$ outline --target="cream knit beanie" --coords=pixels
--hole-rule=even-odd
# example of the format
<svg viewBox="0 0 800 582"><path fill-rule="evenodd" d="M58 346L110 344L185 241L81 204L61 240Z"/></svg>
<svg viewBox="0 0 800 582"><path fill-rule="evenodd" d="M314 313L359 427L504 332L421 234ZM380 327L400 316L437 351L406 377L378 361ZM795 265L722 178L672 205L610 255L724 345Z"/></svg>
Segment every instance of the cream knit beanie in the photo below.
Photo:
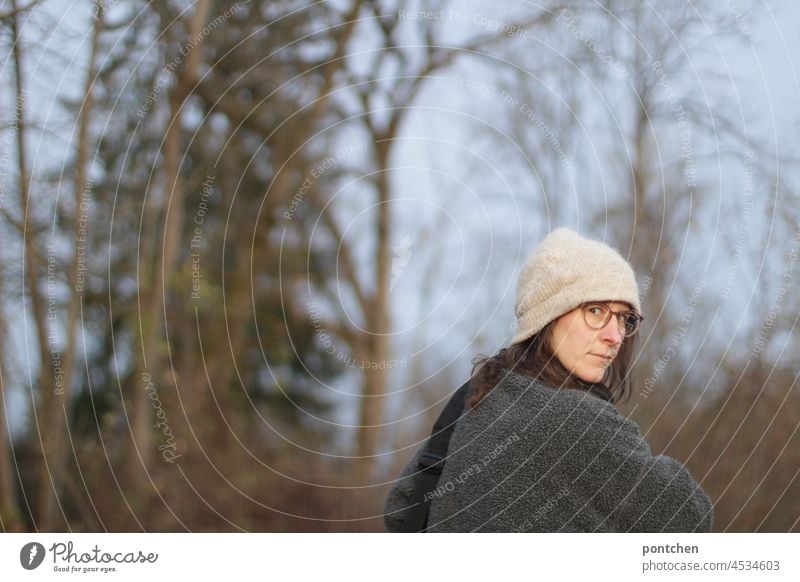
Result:
<svg viewBox="0 0 800 582"><path fill-rule="evenodd" d="M566 228L558 228L545 238L534 250L524 265L517 284L516 323L517 333L511 343L517 343L532 337L551 321L570 311L586 301L615 301L628 303L639 314L641 310L635 276L631 267L621 255L603 243L585 238Z"/></svg>

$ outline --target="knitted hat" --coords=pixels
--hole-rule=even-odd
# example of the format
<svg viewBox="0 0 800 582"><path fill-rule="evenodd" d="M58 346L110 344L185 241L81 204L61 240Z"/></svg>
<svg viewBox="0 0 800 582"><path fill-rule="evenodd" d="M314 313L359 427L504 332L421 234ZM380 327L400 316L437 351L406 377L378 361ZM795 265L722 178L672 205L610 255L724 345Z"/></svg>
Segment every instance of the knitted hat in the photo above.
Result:
<svg viewBox="0 0 800 582"><path fill-rule="evenodd" d="M603 243L585 238L566 228L557 228L541 242L526 261L517 283L516 324L517 333L511 343L518 343L533 336L550 322L585 302L594 301L615 301L628 303L637 313L641 311L636 280L632 268L620 254Z"/></svg>

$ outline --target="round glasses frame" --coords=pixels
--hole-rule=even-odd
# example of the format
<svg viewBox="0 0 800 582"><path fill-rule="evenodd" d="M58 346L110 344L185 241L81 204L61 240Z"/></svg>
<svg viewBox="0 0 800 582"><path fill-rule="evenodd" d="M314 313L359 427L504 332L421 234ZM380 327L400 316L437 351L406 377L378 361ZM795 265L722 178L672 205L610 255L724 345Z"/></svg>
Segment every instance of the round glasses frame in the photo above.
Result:
<svg viewBox="0 0 800 582"><path fill-rule="evenodd" d="M628 311L613 311L608 304L595 302L581 304L581 309L585 323L591 328L597 330L603 329L608 324L614 314L617 318L619 331L625 337L629 337L636 334L644 317L632 310ZM589 312L593 308L601 309L602 320L602 324L598 323L597 317Z"/></svg>

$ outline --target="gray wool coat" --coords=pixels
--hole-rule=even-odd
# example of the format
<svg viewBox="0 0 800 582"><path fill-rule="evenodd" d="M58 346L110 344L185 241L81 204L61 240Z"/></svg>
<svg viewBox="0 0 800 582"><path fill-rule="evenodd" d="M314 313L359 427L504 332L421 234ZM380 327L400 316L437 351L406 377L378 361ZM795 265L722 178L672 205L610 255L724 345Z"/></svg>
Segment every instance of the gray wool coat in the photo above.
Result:
<svg viewBox="0 0 800 582"><path fill-rule="evenodd" d="M572 389L555 389L523 375L511 371L476 408L463 412L451 439L448 457L437 487L430 495L429 532L707 532L712 530L713 504L681 462L664 455L653 456L636 423L622 416L614 405L586 392ZM402 471L386 501L384 519L387 530L397 532L406 509L410 504L421 447Z"/></svg>

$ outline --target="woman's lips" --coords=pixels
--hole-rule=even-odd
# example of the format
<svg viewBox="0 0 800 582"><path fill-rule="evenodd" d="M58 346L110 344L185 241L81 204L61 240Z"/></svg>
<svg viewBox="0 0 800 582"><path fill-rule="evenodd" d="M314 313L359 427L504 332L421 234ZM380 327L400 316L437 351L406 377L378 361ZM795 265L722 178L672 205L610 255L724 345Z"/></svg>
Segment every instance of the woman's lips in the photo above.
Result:
<svg viewBox="0 0 800 582"><path fill-rule="evenodd" d="M611 356L605 356L597 354L589 354L601 359L608 364L612 362L614 358Z"/></svg>

